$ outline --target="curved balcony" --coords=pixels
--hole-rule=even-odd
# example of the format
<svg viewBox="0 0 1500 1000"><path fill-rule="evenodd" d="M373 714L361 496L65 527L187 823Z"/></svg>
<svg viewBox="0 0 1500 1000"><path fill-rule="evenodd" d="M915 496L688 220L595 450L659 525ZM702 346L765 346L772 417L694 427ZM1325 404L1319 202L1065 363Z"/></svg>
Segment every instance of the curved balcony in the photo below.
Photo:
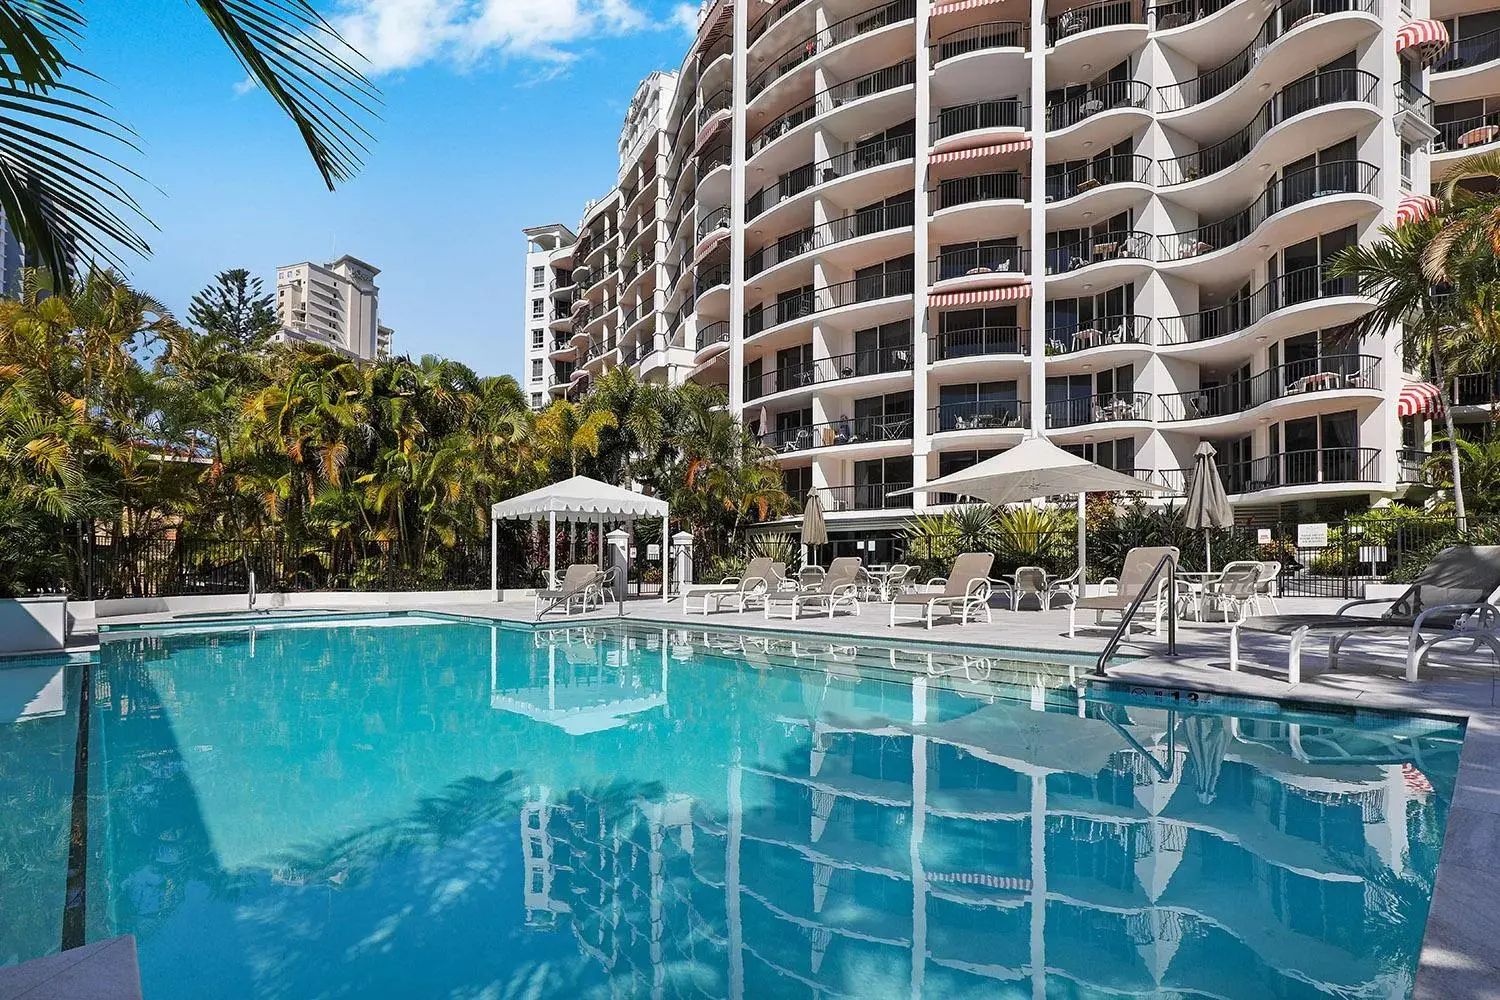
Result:
<svg viewBox="0 0 1500 1000"><path fill-rule="evenodd" d="M1152 318L1144 315L1128 314L1096 317L1090 320L1079 320L1069 325L1053 325L1047 329L1046 351L1049 358L1076 354L1107 348L1131 348L1149 346L1154 342Z"/></svg>
<svg viewBox="0 0 1500 1000"><path fill-rule="evenodd" d="M548 327L554 332L565 332L569 330L574 320L573 314L567 309L555 309L550 316Z"/></svg>
<svg viewBox="0 0 1500 1000"><path fill-rule="evenodd" d="M699 222L696 229L696 242L694 252L695 261L705 256L728 238L731 222L731 213L727 204L707 213Z"/></svg>
<svg viewBox="0 0 1500 1000"><path fill-rule="evenodd" d="M822 161L806 164L780 175L777 181L757 191L747 199L745 216L747 222L790 202L798 196L815 188L825 190L848 177L912 159L914 155L914 139L910 136L899 136L871 145L850 150Z"/></svg>
<svg viewBox="0 0 1500 1000"><path fill-rule="evenodd" d="M912 351L909 345L846 354L815 360L807 364L779 368L756 377L745 377L744 397L747 402L833 382L884 375L900 375L912 372Z"/></svg>
<svg viewBox="0 0 1500 1000"><path fill-rule="evenodd" d="M915 84L915 60L909 59L831 87L817 93L809 100L786 112L755 132L747 143L747 160L754 158L780 139L788 135L806 123L859 101Z"/></svg>
<svg viewBox="0 0 1500 1000"><path fill-rule="evenodd" d="M1029 44L1029 24L1021 21L1001 20L973 25L945 34L929 44L930 65L935 67L945 62L978 52L1008 49L1025 50Z"/></svg>
<svg viewBox="0 0 1500 1000"><path fill-rule="evenodd" d="M766 334L816 315L849 307L905 299L906 313L910 316L910 298L914 290L913 271L892 271L884 274L852 279L757 306L746 311L744 322L744 338Z"/></svg>
<svg viewBox="0 0 1500 1000"><path fill-rule="evenodd" d="M724 88L702 101L696 115L697 130L693 146L695 151L700 150L719 129L726 126L732 113L733 99L733 92L731 88Z"/></svg>
<svg viewBox="0 0 1500 1000"><path fill-rule="evenodd" d="M784 19L808 2L808 0L781 0L772 5L748 26L747 45L752 48L763 38L770 34L774 37L777 32L771 31L779 25L795 23Z"/></svg>
<svg viewBox="0 0 1500 1000"><path fill-rule="evenodd" d="M1380 357L1350 354L1296 361L1270 368L1247 379L1184 392L1158 395L1158 420L1162 422L1211 421L1214 425L1256 422L1250 411L1277 401L1294 410L1322 410L1330 393L1346 405L1351 391L1379 397L1380 393Z"/></svg>
<svg viewBox="0 0 1500 1000"><path fill-rule="evenodd" d="M1048 78L1074 70L1085 64L1101 67L1114 65L1140 48L1148 35L1144 5L1140 0L1098 0L1048 18L1046 25L1047 43L1052 50L1047 55Z"/></svg>
<svg viewBox="0 0 1500 1000"><path fill-rule="evenodd" d="M816 492L822 496L825 510L831 514L849 511L886 510L910 510L913 506L912 495L900 492L911 488L912 482L887 482L866 484L817 487Z"/></svg>
<svg viewBox="0 0 1500 1000"><path fill-rule="evenodd" d="M705 307L710 296L718 298L714 293L720 292L727 298L731 272L730 263L726 261L711 267L699 269L695 280L694 296L697 307L695 311L702 314L706 311Z"/></svg>
<svg viewBox="0 0 1500 1000"><path fill-rule="evenodd" d="M1326 447L1316 450L1296 451L1261 457L1245 462L1220 462L1218 467L1229 495L1251 494L1284 489L1305 494L1311 488L1315 492L1342 492L1342 490L1321 490L1316 487L1380 483L1380 450L1373 448Z"/></svg>
<svg viewBox="0 0 1500 1000"><path fill-rule="evenodd" d="M1188 135L1195 133L1187 113L1213 101L1213 115L1226 114L1234 116L1232 92L1252 76L1269 77L1300 76L1308 65L1316 65L1325 54L1326 42L1312 36L1311 26L1322 21L1318 34L1341 30L1333 25L1344 23L1340 39L1362 37L1379 30L1377 0L1284 0L1265 17L1255 37L1239 52L1191 80L1156 88L1162 120ZM1350 28L1347 18L1334 15L1357 15L1368 24L1364 29ZM1246 101L1254 101L1253 91L1243 88ZM1281 44L1282 40L1295 35L1303 40Z"/></svg>
<svg viewBox="0 0 1500 1000"><path fill-rule="evenodd" d="M1097 233L1083 242L1047 248L1045 262L1048 277L1047 290L1051 297L1067 297L1088 284L1112 284L1130 280L1155 259L1157 247L1156 238L1151 234L1139 231ZM1113 273L1120 271L1133 272L1129 275Z"/></svg>
<svg viewBox="0 0 1500 1000"><path fill-rule="evenodd" d="M1314 148L1332 134L1350 131L1380 115L1377 97L1379 78L1362 70L1332 70L1316 73L1289 85L1266 102L1250 123L1232 135L1192 153L1158 162L1163 188L1182 188L1167 195L1177 201L1201 204L1200 210L1231 196L1238 184L1214 183L1212 191L1200 191L1197 186L1239 168L1253 179L1257 163L1269 160L1287 162ZM1364 106L1350 109L1351 104Z"/></svg>
<svg viewBox="0 0 1500 1000"><path fill-rule="evenodd" d="M980 101L946 108L939 111L930 126L930 142L934 151L980 144L980 140L1004 134L1022 133L1030 128L1030 107L1016 98Z"/></svg>
<svg viewBox="0 0 1500 1000"><path fill-rule="evenodd" d="M745 275L747 280L806 253L823 250L858 239L913 226L914 208L910 202L865 209L818 226L808 227L782 236L773 243L747 256L745 263Z"/></svg>
<svg viewBox="0 0 1500 1000"><path fill-rule="evenodd" d="M1189 276L1208 271L1243 271L1251 265L1251 260L1238 261L1234 250L1263 244L1285 246L1303 235L1312 235L1335 227L1348 219L1347 209L1341 214L1332 206L1320 211L1311 210L1311 202L1347 201L1347 196L1358 196L1370 209L1379 211L1377 183L1379 168L1367 162L1350 160L1324 163L1290 173L1269 184L1262 195L1248 207L1223 219L1180 232L1160 236L1159 261L1174 265L1173 272ZM1280 214L1298 206L1307 206L1309 210L1277 219ZM1263 252L1255 251L1254 258L1264 257Z"/></svg>
<svg viewBox="0 0 1500 1000"><path fill-rule="evenodd" d="M699 364L720 351L727 350L730 337L730 324L725 320L706 325L696 330L695 347L695 364Z"/></svg>
<svg viewBox="0 0 1500 1000"><path fill-rule="evenodd" d="M1454 164L1466 157L1483 152L1491 152L1496 143L1500 143L1500 111L1479 116L1437 124L1438 137L1434 144L1431 165L1434 183L1449 171Z"/></svg>
<svg viewBox="0 0 1500 1000"><path fill-rule="evenodd" d="M944 180L929 189L928 201L931 217L930 238L935 244L984 239L998 233L1018 233L1025 229L1025 197L1028 190L1028 178L1015 170Z"/></svg>
<svg viewBox="0 0 1500 1000"><path fill-rule="evenodd" d="M1149 157L1138 154L1119 154L1096 159L1060 173L1049 173L1044 179L1044 192L1050 226L1065 225L1067 220L1112 216L1132 205L1155 183L1155 162ZM1086 217L1081 214L1086 208L1091 214Z"/></svg>
<svg viewBox="0 0 1500 1000"><path fill-rule="evenodd" d="M789 76L800 67L816 59L824 53L859 36L915 18L915 0L891 0L847 17L794 43L767 66L747 81L747 103L752 104L775 83Z"/></svg>
<svg viewBox="0 0 1500 1000"><path fill-rule="evenodd" d="M1479 34L1453 39L1443 56L1430 70L1435 76L1439 74L1455 74L1476 69L1487 64L1500 60L1500 27ZM1449 100L1455 99L1445 95L1442 99ZM1436 85L1438 81L1434 79L1432 84Z"/></svg>
<svg viewBox="0 0 1500 1000"><path fill-rule="evenodd" d="M570 361L577 357L577 348L570 337L554 338L549 347L549 359L555 361Z"/></svg>
<svg viewBox="0 0 1500 1000"><path fill-rule="evenodd" d="M984 326L966 329L949 330L929 339L929 362L934 364L985 359L1005 358L1016 360L1030 355L1029 331L1017 326Z"/></svg>
<svg viewBox="0 0 1500 1000"><path fill-rule="evenodd" d="M1049 401L1044 405L1047 429L1064 429L1104 423L1125 423L1148 422L1152 419L1152 394L1144 392L1111 392Z"/></svg>
<svg viewBox="0 0 1500 1000"><path fill-rule="evenodd" d="M1165 348L1199 345L1195 355L1206 360L1212 356L1202 348L1213 343L1239 343L1253 330L1269 337L1309 329L1336 326L1350 321L1369 309L1370 300L1358 295L1354 278L1329 276L1321 264L1284 274L1244 297L1196 313L1161 317L1159 346ZM1271 318L1289 313L1286 330L1279 330ZM1313 317L1301 316L1309 310L1319 314Z"/></svg>
<svg viewBox="0 0 1500 1000"><path fill-rule="evenodd" d="M760 441L780 454L844 446L863 446L909 443L913 434L913 416L897 414L865 417L845 417L838 420L762 432ZM865 449L879 451L886 449L876 447Z"/></svg>
<svg viewBox="0 0 1500 1000"><path fill-rule="evenodd" d="M1008 400L977 400L937 405L928 409L928 432L932 434L960 432L1010 431L1020 433L1030 426L1030 405L1026 401Z"/></svg>
<svg viewBox="0 0 1500 1000"><path fill-rule="evenodd" d="M1076 128L1085 122L1107 113L1123 111L1133 112L1120 121L1117 130L1123 135L1133 133L1142 122L1149 121L1152 88L1141 80L1108 81L1061 103L1046 108L1046 128L1049 135L1049 145L1057 139L1051 135ZM1112 140L1101 144L1111 145Z"/></svg>
<svg viewBox="0 0 1500 1000"><path fill-rule="evenodd" d="M1196 63L1203 63L1204 46L1221 49L1223 36L1231 32L1234 23L1229 16L1217 17L1224 11L1244 5L1251 6L1256 0L1167 0L1151 7L1148 12L1148 19L1158 38Z"/></svg>
<svg viewBox="0 0 1500 1000"><path fill-rule="evenodd" d="M971 245L958 247L953 246L929 260L928 279L932 291L950 291L970 287L985 287L1013 280L1024 281L1029 276L1030 252L1016 245L997 245L988 241L977 241Z"/></svg>

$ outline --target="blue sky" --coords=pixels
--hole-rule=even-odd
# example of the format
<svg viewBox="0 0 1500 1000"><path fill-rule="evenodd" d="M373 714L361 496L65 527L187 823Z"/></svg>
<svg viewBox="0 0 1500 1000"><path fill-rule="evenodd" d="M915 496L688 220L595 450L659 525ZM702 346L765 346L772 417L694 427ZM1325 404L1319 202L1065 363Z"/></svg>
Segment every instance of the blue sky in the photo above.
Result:
<svg viewBox="0 0 1500 1000"><path fill-rule="evenodd" d="M382 319L396 329L398 352L452 355L486 374L518 373L521 365L524 226L559 221L574 226L584 201L609 189L618 165L615 147L622 116L638 81L653 69L678 69L695 5L645 0L314 0L360 44L385 103L362 174L328 194L294 131L261 91L245 89L245 74L190 2L137 2L86 6L91 22L79 60L106 79L100 91L117 117L139 133L142 155L126 160L150 181L133 188L156 229L147 233L154 255L129 267L132 281L184 314L190 297L221 269L245 266L272 287L277 264L352 253L380 267Z"/></svg>

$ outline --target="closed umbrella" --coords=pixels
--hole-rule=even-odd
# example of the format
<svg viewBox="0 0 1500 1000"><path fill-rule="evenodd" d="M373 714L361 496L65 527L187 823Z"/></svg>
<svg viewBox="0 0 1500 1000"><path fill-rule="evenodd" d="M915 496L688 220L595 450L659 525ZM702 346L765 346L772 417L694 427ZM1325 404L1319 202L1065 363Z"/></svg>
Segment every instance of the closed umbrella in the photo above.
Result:
<svg viewBox="0 0 1500 1000"><path fill-rule="evenodd" d="M1197 799L1203 804L1211 804L1216 796L1216 787L1228 747L1230 736L1222 718L1193 715L1185 720L1186 735L1190 759L1194 768Z"/></svg>
<svg viewBox="0 0 1500 1000"><path fill-rule="evenodd" d="M814 546L828 544L828 535L826 521L819 493L814 489L809 495L804 511L801 534L801 541L804 548L803 557L804 566L809 562L809 549Z"/></svg>
<svg viewBox="0 0 1500 1000"><path fill-rule="evenodd" d="M1233 522L1233 512L1214 458L1217 452L1209 441L1202 441L1195 451L1193 476L1187 499L1186 523L1190 527L1204 530L1206 568L1212 572L1211 544L1208 529L1229 527Z"/></svg>

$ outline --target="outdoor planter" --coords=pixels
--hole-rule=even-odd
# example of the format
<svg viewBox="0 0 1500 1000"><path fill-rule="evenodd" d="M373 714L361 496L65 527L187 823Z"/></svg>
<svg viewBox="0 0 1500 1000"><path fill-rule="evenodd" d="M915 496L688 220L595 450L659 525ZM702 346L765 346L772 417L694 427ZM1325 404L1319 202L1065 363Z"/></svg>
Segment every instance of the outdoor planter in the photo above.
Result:
<svg viewBox="0 0 1500 1000"><path fill-rule="evenodd" d="M64 648L67 629L67 599L64 595L0 600L0 654L36 651L60 650Z"/></svg>

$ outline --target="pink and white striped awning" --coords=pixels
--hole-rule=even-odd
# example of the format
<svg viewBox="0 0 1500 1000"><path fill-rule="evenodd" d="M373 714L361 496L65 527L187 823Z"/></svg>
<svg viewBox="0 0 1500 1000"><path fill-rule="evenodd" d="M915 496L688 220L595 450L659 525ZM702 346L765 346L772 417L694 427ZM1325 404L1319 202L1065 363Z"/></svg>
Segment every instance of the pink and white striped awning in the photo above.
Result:
<svg viewBox="0 0 1500 1000"><path fill-rule="evenodd" d="M1402 388L1398 398L1397 413L1399 418L1421 415L1437 418L1442 415L1443 411L1440 390L1436 385L1424 382L1410 384Z"/></svg>
<svg viewBox="0 0 1500 1000"><path fill-rule="evenodd" d="M1029 150L1033 144L1029 138L1021 140L945 152L932 155L929 159L929 166L944 163Z"/></svg>
<svg viewBox="0 0 1500 1000"><path fill-rule="evenodd" d="M930 16L934 17L997 3L1005 2L1005 0L957 0L953 2L932 5L930 12Z"/></svg>
<svg viewBox="0 0 1500 1000"><path fill-rule="evenodd" d="M1408 21L1396 33L1396 52L1401 53L1411 49L1417 54L1424 65L1429 65L1449 46L1450 40L1447 29L1441 21L1430 19Z"/></svg>
<svg viewBox="0 0 1500 1000"><path fill-rule="evenodd" d="M944 307L1024 300L1031 297L1031 288L1029 284L1019 284L1002 287L944 293L929 294L928 307Z"/></svg>
<svg viewBox="0 0 1500 1000"><path fill-rule="evenodd" d="M1414 195L1403 199L1399 204L1395 216L1395 226L1399 227L1406 224L1423 220L1434 214L1440 206L1438 199L1428 195Z"/></svg>

